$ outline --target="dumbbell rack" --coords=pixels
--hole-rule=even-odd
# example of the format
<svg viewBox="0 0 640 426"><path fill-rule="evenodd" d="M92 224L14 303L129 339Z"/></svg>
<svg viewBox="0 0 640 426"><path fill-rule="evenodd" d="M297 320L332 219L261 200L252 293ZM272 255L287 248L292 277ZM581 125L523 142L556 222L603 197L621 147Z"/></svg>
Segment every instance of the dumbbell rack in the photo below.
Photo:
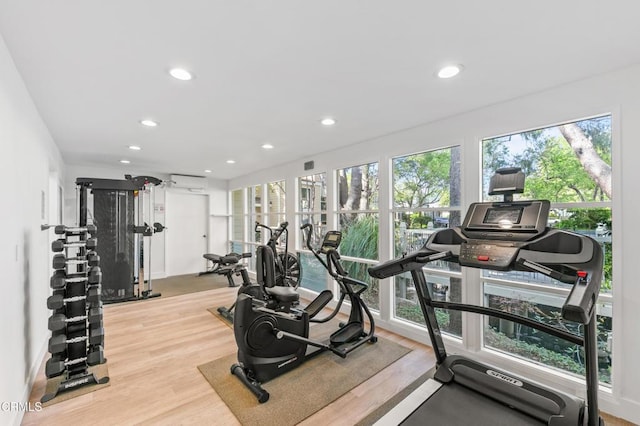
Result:
<svg viewBox="0 0 640 426"><path fill-rule="evenodd" d="M55 229L55 234L61 237L52 243L52 251L55 253L52 264L54 271L50 283L53 293L47 300L47 307L53 311L47 323L51 334L48 346L51 357L46 363L45 373L48 380L44 396L40 399L43 403L51 400L61 392L75 389L88 384L103 384L109 382L109 377L91 367L106 363L103 350L104 334L102 315L101 286L102 276L99 264L100 260L95 251L97 243L95 226L69 227L58 225Z"/></svg>

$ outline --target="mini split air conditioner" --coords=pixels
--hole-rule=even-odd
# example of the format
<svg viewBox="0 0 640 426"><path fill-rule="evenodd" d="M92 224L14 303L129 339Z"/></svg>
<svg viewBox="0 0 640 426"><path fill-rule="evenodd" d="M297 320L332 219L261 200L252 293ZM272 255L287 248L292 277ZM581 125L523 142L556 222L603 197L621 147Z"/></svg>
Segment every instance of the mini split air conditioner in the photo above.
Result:
<svg viewBox="0 0 640 426"><path fill-rule="evenodd" d="M206 189L208 185L205 177L172 174L170 175L171 187L174 188L183 188L196 191L202 191Z"/></svg>

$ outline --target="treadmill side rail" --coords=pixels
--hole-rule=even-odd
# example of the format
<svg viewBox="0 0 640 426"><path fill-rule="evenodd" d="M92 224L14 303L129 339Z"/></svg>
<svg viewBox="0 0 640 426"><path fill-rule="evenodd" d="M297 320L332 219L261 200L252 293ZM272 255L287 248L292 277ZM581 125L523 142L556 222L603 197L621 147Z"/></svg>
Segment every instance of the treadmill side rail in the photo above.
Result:
<svg viewBox="0 0 640 426"><path fill-rule="evenodd" d="M373 426L397 426L400 419L405 419L408 417L430 397L439 390L442 384L432 379L429 379L422 384L402 401L377 421Z"/></svg>

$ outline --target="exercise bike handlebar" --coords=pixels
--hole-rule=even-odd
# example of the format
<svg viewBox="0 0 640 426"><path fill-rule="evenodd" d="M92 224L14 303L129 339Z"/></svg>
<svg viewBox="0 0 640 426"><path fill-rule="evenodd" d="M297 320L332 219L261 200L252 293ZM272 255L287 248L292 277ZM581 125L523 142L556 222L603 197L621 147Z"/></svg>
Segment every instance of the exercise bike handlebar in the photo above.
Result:
<svg viewBox="0 0 640 426"><path fill-rule="evenodd" d="M269 231L269 238L270 242L275 242L286 230L287 232L288 222L286 221L281 223L278 228L273 229L267 226L256 221L254 229L255 232L259 232L259 228L263 228Z"/></svg>
<svg viewBox="0 0 640 426"><path fill-rule="evenodd" d="M311 251L314 255L329 272L334 278L335 276L333 272L331 268L320 256L317 251L312 248L311 243L311 238L313 231L313 224L309 223L305 223L307 224L302 225L300 229L304 232L306 231L305 236L305 241L307 249Z"/></svg>
<svg viewBox="0 0 640 426"><path fill-rule="evenodd" d="M313 231L313 224L307 223L300 228L303 232L306 231L306 246L322 264L331 276L335 279L346 276L347 272L343 268L340 262L340 256L336 249L330 249L326 251L327 261L325 262L320 255L318 251L311 246L311 238Z"/></svg>

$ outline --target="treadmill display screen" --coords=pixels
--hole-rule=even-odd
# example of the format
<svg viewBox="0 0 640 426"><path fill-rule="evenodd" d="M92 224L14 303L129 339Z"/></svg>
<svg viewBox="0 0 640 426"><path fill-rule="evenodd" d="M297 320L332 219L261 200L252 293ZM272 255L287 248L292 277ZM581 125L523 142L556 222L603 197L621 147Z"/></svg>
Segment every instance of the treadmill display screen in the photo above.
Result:
<svg viewBox="0 0 640 426"><path fill-rule="evenodd" d="M509 208L491 208L487 209L483 222L485 224L519 224L521 219L524 208L522 207L511 207Z"/></svg>

